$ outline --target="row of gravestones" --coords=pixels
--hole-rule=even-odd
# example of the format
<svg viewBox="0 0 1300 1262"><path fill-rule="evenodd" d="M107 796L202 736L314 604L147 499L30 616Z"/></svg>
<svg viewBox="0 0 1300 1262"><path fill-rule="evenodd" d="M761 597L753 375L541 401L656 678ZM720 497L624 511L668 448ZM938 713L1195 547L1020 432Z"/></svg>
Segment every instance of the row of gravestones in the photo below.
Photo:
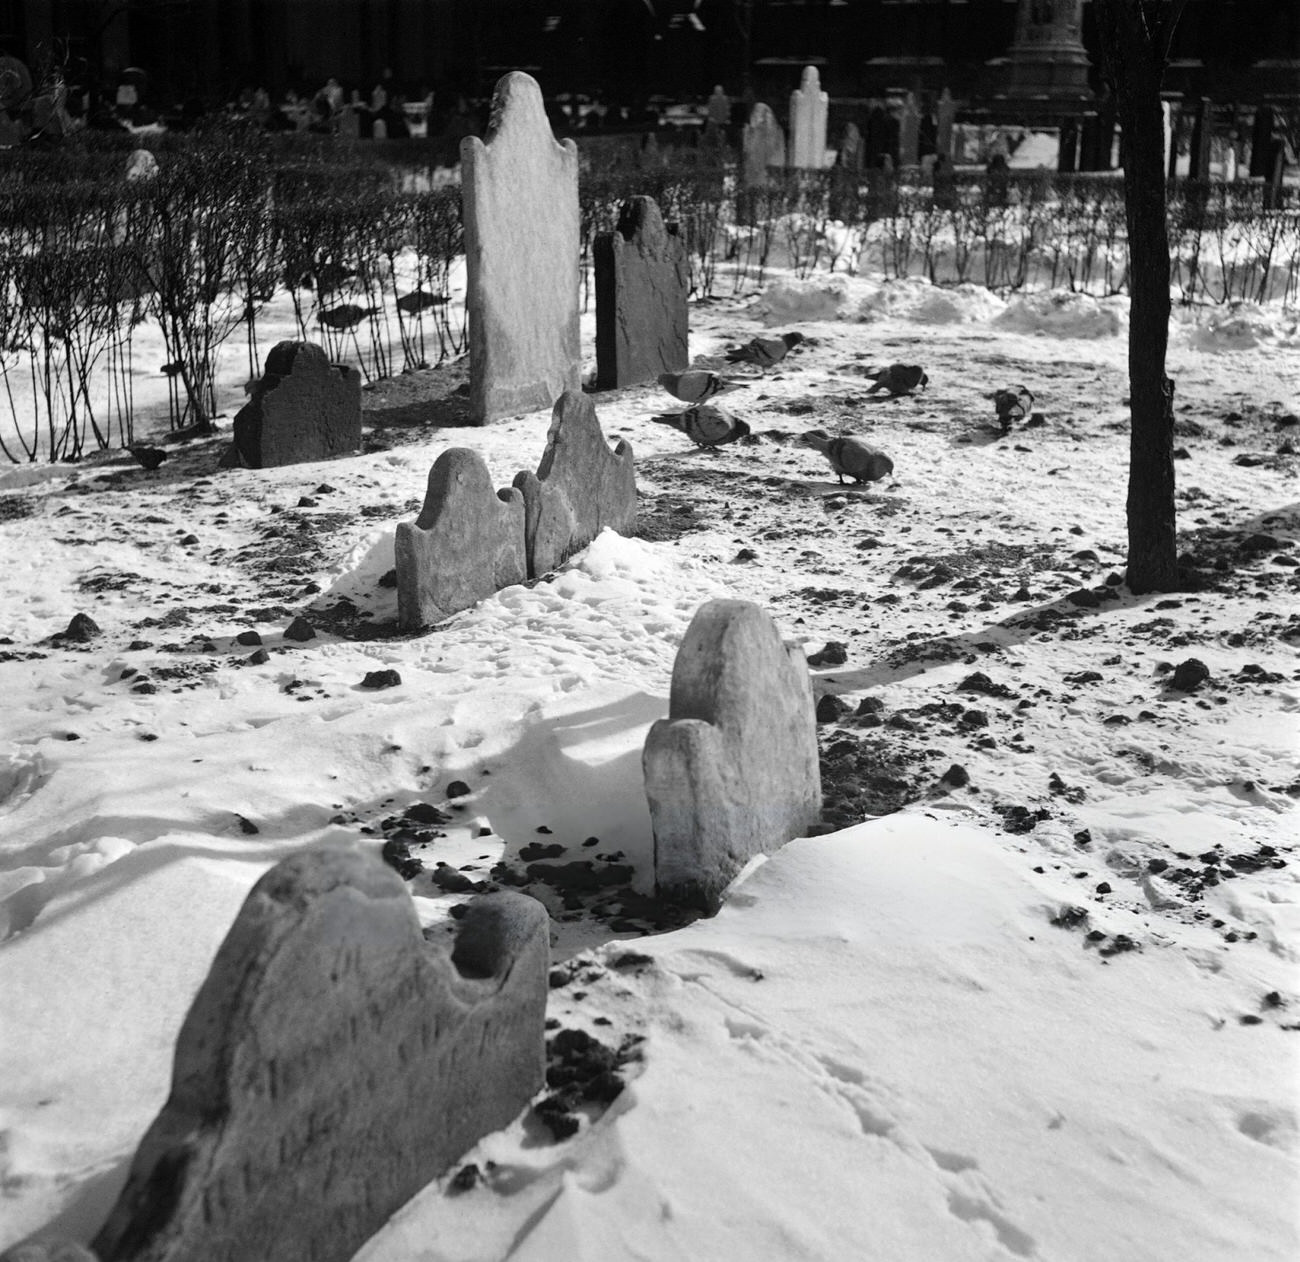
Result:
<svg viewBox="0 0 1300 1262"><path fill-rule="evenodd" d="M5 1254L3 1262L248 1262L345 1262L411 1197L446 1171L479 1138L510 1123L544 1084L550 921L541 903L513 891L482 894L469 902L451 949L427 942L403 880L371 851L325 846L276 863L254 886L221 946L177 1037L171 1094L137 1149L124 1190L90 1247L21 1245ZM699 608L679 648L671 681L669 717L652 725L642 754L659 893L714 911L728 882L753 858L808 832L821 813L814 707L806 662L761 608L723 599Z"/></svg>

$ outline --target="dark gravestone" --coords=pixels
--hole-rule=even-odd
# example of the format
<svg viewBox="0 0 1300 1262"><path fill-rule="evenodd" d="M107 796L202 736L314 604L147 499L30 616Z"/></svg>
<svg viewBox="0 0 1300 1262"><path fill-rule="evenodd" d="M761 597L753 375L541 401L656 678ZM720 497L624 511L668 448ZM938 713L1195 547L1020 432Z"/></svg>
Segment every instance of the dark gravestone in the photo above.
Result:
<svg viewBox="0 0 1300 1262"><path fill-rule="evenodd" d="M103 1262L345 1262L404 1204L483 1136L511 1122L543 1082L549 921L541 905L521 895L495 894L470 902L452 950L426 942L407 887L374 853L325 848L297 854L277 864L255 885L221 947L177 1038L171 1094L137 1150L126 1187L92 1246Z"/></svg>
<svg viewBox="0 0 1300 1262"><path fill-rule="evenodd" d="M233 424L234 446L239 463L255 469L323 460L361 450L361 377L355 369L330 363L324 350L315 344L287 341L277 344L267 356L265 371L247 404L237 413Z"/></svg>
<svg viewBox="0 0 1300 1262"><path fill-rule="evenodd" d="M805 835L820 819L821 791L815 713L804 652L784 644L772 619L759 606L740 600L713 600L699 607L676 655L671 683L669 717L652 724L643 750L643 766L654 837L656 885L661 896L714 911L725 886L754 855L773 853L788 840Z"/></svg>
<svg viewBox="0 0 1300 1262"><path fill-rule="evenodd" d="M536 474L520 472L513 483L522 493L525 506L525 530L529 577L535 578L558 567L565 559L591 542L606 526L621 534L631 534L636 518L636 487L631 445L621 439L612 452L602 433L592 400L578 391L565 392L555 406L547 443Z"/></svg>
<svg viewBox="0 0 1300 1262"><path fill-rule="evenodd" d="M521 493L513 488L494 491L488 469L481 456L471 449L455 448L442 452L430 470L424 506L416 521L397 524L395 546L399 626L412 632L469 607L503 587L524 581L527 576L524 503Z"/></svg>
<svg viewBox="0 0 1300 1262"><path fill-rule="evenodd" d="M654 199L643 195L623 204L615 232L597 235L595 246L597 385L604 390L654 380L664 371L681 371L688 366L688 303L689 278L685 247L677 225L665 225Z"/></svg>

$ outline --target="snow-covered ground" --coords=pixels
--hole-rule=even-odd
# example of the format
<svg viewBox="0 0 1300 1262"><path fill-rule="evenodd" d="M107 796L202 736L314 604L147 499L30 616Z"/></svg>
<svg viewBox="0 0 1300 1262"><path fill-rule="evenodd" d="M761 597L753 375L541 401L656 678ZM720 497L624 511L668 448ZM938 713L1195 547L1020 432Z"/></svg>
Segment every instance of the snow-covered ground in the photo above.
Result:
<svg viewBox="0 0 1300 1262"><path fill-rule="evenodd" d="M428 398L454 397L463 363L368 388L365 455L271 471L217 471L225 436L177 443L152 473L118 452L75 466L0 468L0 738L0 1247L37 1235L89 1240L116 1197L138 1138L167 1095L174 1034L245 893L270 863L299 847L346 840L376 847L426 801L454 817L413 851L427 866L411 888L430 927L463 898L434 882L440 861L477 881L516 872L555 916L553 1020L626 1050L623 1094L561 1143L524 1117L465 1156L485 1177L465 1191L434 1183L361 1250L357 1262L471 1259L1010 1259L1212 1262L1296 1257L1300 1198L1300 902L1295 851L1298 668L1296 415L1300 408L1300 333L1295 315L1270 307L1175 314L1168 367L1177 382L1180 529L1205 578L1199 591L1136 597L1106 581L1123 570L1127 443L1125 302L1049 293L1004 301L982 290L826 277L692 308L692 354L712 365L727 342L797 326L810 338L782 366L727 397L756 439L704 453L648 417L673 403L654 386L596 395L606 434L633 442L642 501L640 538L603 536L553 578L506 590L423 636L394 633L393 528L416 512L431 462L445 446L475 446L501 486L540 458L549 417L541 412L480 429L435 427ZM794 842L740 878L718 917L677 925L650 904L650 832L639 767L646 727L665 713L673 653L697 605L719 594L755 599L815 655L821 709L827 834ZM891 481L838 487L821 456L792 442L813 425L866 436L894 458ZM633 873L591 899L558 893L526 872L536 842ZM161 437L166 395L145 325L136 333L141 437ZM915 397L868 396L870 363L923 363L931 385ZM1023 383L1046 422L999 436L988 394ZM232 414L248 369L232 345L222 395ZM1195 657L1210 674L1193 692L1171 686L1172 668ZM54 638L81 611L102 629L86 643ZM398 688L361 689L367 671L398 670ZM282 635L297 614L318 630L306 643Z"/></svg>

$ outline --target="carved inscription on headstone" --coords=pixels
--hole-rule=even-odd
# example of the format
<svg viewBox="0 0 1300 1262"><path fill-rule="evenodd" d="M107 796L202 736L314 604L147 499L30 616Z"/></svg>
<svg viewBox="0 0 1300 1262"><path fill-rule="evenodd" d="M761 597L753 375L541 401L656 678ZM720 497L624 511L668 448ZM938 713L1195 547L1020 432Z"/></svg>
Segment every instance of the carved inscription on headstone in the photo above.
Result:
<svg viewBox="0 0 1300 1262"><path fill-rule="evenodd" d="M754 855L773 852L791 838L803 836L820 817L821 791L814 709L807 665L802 651L784 644L772 619L759 606L740 600L714 600L698 609L680 646L673 669L669 716L651 726L643 752L643 766L654 835L656 882L660 895L714 910L724 887Z"/></svg>
<svg viewBox="0 0 1300 1262"><path fill-rule="evenodd" d="M655 380L661 372L684 370L688 365L688 306L689 272L684 243L676 225L665 225L654 199L641 195L622 205L616 231L597 235L595 246L597 385L606 389Z"/></svg>
<svg viewBox="0 0 1300 1262"><path fill-rule="evenodd" d="M237 414L233 423L234 448L240 464L253 468L266 468L322 460L358 451L362 445L360 375L354 368L330 363L325 351L316 344L288 341L277 344L266 357L265 370L248 403Z"/></svg>
<svg viewBox="0 0 1300 1262"><path fill-rule="evenodd" d="M578 388L580 382L578 157L574 141L555 142L537 82L524 72L510 72L497 83L486 142L469 136L461 144L471 368L471 412L479 423L552 405L564 390Z"/></svg>
<svg viewBox="0 0 1300 1262"><path fill-rule="evenodd" d="M102 1262L346 1262L388 1217L479 1139L513 1120L543 1082L549 918L539 903L517 894L494 894L470 903L452 952L424 941L415 908L402 880L372 853L330 848L296 854L276 865L255 885L221 947L178 1036L170 1098L141 1141L120 1199L92 1245Z"/></svg>
<svg viewBox="0 0 1300 1262"><path fill-rule="evenodd" d="M410 632L444 619L507 586L524 581L527 576L523 497L517 489L494 490L486 464L478 453L465 447L444 450L431 468L423 508L416 521L397 524L395 546L399 626Z"/></svg>
<svg viewBox="0 0 1300 1262"><path fill-rule="evenodd" d="M520 472L513 483L524 495L529 576L534 578L558 567L565 559L591 542L606 526L621 534L631 534L636 518L636 489L632 447L621 439L612 451L603 435L592 400L580 392L566 392L555 405L547 444L536 474Z"/></svg>

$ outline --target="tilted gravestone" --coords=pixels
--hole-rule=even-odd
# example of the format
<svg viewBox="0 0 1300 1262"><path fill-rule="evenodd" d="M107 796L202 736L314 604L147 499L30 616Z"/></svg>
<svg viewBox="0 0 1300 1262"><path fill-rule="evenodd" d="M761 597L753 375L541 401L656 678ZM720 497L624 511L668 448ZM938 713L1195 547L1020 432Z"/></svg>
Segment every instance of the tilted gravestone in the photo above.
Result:
<svg viewBox="0 0 1300 1262"><path fill-rule="evenodd" d="M828 94L821 90L818 71L815 66L806 66L802 73L800 87L790 94L790 166L804 169L822 169L826 166L825 155L827 140Z"/></svg>
<svg viewBox="0 0 1300 1262"><path fill-rule="evenodd" d="M523 72L511 72L497 82L486 141L470 136L461 142L462 176L471 367L470 412L479 423L552 405L564 390L578 388L580 381L578 156L572 139L560 145L553 136L537 81Z"/></svg>
<svg viewBox="0 0 1300 1262"><path fill-rule="evenodd" d="M563 394L554 408L547 444L536 474L520 472L513 483L523 494L529 577L536 578L558 567L565 559L591 542L606 526L621 534L630 534L635 524L637 504L632 446L621 439L612 452L600 428L592 400L577 390Z"/></svg>
<svg viewBox="0 0 1300 1262"><path fill-rule="evenodd" d="M441 453L430 470L424 504L416 521L397 524L395 546L399 626L406 631L417 630L467 608L500 589L527 579L524 500L516 489L494 490L488 469L479 453L467 448L452 448Z"/></svg>
<svg viewBox="0 0 1300 1262"><path fill-rule="evenodd" d="M760 186L769 182L769 167L783 168L786 160L785 137L770 107L760 102L754 106L742 134L742 155L741 170L742 184L747 187Z"/></svg>
<svg viewBox="0 0 1300 1262"><path fill-rule="evenodd" d="M671 681L669 716L650 727L643 753L643 771L653 827L656 883L660 896L715 911L723 888L753 856L773 852L790 839L802 836L820 819L821 793L815 714L806 659L798 648L785 646L771 617L757 605L737 600L713 600L699 607L677 653Z"/></svg>
<svg viewBox="0 0 1300 1262"><path fill-rule="evenodd" d="M656 379L661 372L683 370L689 366L688 339L689 268L683 240L676 225L665 225L653 197L639 196L622 205L615 232L598 234L593 250L596 292L597 385L606 390Z"/></svg>
<svg viewBox="0 0 1300 1262"><path fill-rule="evenodd" d="M345 1262L398 1209L483 1136L511 1122L543 1082L549 920L541 905L519 894L490 894L469 903L452 951L427 943L403 880L372 853L327 848L300 853L278 863L256 883L218 952L177 1038L171 1095L136 1152L125 1190L92 1245L102 1262Z"/></svg>
<svg viewBox="0 0 1300 1262"><path fill-rule="evenodd" d="M361 450L361 377L354 368L330 363L325 351L315 344L287 341L278 343L267 356L265 370L248 403L237 414L233 423L234 462L253 468L265 468L323 460Z"/></svg>

